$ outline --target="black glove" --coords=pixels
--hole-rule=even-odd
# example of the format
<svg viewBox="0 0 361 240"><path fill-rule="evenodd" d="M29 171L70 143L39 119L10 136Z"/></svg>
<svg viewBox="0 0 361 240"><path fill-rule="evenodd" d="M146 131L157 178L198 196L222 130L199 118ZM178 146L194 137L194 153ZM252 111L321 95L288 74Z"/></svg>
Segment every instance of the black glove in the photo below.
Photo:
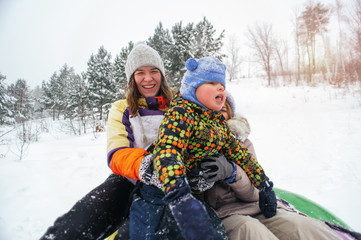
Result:
<svg viewBox="0 0 361 240"><path fill-rule="evenodd" d="M193 240L204 239L211 240L215 234L215 231L212 226L207 212L205 208L202 203L198 200L190 193L190 189L189 185L184 183L180 184L177 184L176 188L171 190L165 195L164 201L169 204L170 209L175 219L183 237L188 240Z"/></svg>
<svg viewBox="0 0 361 240"><path fill-rule="evenodd" d="M223 155L219 154L215 155L206 157L201 163L200 166L203 171L203 175L202 175L206 180L208 182L215 182L221 180L227 182L225 183L230 183L234 181L236 176L236 165L232 162L228 161Z"/></svg>
<svg viewBox="0 0 361 240"><path fill-rule="evenodd" d="M275 193L272 188L273 186L273 182L266 180L263 185L260 189L259 194L259 207L266 218L270 218L276 215L277 207L277 199Z"/></svg>

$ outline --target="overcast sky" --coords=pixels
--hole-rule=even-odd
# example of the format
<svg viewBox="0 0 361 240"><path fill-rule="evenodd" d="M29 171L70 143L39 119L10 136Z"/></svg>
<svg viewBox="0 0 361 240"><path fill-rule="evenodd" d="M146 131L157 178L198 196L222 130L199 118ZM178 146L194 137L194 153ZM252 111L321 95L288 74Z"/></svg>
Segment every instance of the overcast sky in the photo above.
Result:
<svg viewBox="0 0 361 240"><path fill-rule="evenodd" d="M175 23L182 21L184 25L191 22L196 23L200 22L204 16L213 24L218 34L224 29L226 37L233 35L239 36L241 47L245 48L243 38L248 26L265 22L273 24L273 31L283 37L290 37L292 33L292 17L296 7L300 8L309 0L255 0L251 1L235 0L216 1L212 0L185 0L181 1L153 0L135 0L131 1L115 0L0 0L0 72L7 77L6 83L10 84L21 78L26 80L31 87L38 85L44 80L48 80L53 73L61 68L65 63L74 68L77 74L86 71L88 59L92 53L97 53L98 48L102 45L111 53L113 58L120 52L121 48L126 46L129 41L144 41L152 35L159 22L162 22L164 27L170 30ZM324 4L333 3L335 0L321 0Z"/></svg>

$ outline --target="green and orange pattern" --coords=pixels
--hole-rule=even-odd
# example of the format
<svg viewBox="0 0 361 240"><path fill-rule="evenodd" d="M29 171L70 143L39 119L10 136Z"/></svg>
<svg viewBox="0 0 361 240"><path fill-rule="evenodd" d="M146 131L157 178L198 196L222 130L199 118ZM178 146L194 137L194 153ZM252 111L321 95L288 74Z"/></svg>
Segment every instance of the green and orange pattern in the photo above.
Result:
<svg viewBox="0 0 361 240"><path fill-rule="evenodd" d="M190 172L186 170L198 167L201 162L205 157L214 155L218 152L222 154L229 160L233 161L244 169L254 186L259 187L267 178L262 168L253 156L241 144L231 133L221 113L207 109L183 99L179 93L173 100L171 104L171 108L165 115L160 127L159 138L155 144L155 148L153 153L155 166L161 183L163 187L163 191L167 192L176 186L177 179L182 178L186 178Z"/></svg>

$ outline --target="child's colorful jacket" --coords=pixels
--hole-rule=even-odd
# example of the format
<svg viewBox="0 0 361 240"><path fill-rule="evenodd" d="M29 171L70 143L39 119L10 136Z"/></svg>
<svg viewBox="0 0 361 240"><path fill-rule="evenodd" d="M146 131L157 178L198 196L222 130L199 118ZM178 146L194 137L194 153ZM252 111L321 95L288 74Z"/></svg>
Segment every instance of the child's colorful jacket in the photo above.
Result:
<svg viewBox="0 0 361 240"><path fill-rule="evenodd" d="M163 187L163 191L167 192L176 186L177 182L181 178L192 177L191 172L187 170L197 167L204 158L219 153L223 154L228 160L232 161L244 169L254 186L259 187L261 183L268 179L262 168L253 156L249 153L247 149L241 145L240 141L231 134L228 126L222 114L219 112L204 108L196 104L183 99L179 93L172 101L169 111L165 114L160 128L158 141L155 144L155 148L153 152L154 162L158 175L158 177Z"/></svg>

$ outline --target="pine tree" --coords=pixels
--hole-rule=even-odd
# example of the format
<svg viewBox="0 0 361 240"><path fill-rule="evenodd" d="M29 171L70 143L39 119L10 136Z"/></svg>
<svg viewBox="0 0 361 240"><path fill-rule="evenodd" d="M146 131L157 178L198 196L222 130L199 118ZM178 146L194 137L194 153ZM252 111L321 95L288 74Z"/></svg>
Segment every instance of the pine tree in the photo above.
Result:
<svg viewBox="0 0 361 240"><path fill-rule="evenodd" d="M49 82L44 81L42 82L42 86L41 88L43 93L41 97L40 102L41 103L43 107L42 111L51 110L52 112L53 120L55 120L56 111L54 105L55 107L55 94L53 94L52 89L52 83L56 80L53 80L57 78L57 74L55 71L51 77Z"/></svg>
<svg viewBox="0 0 361 240"><path fill-rule="evenodd" d="M41 88L38 86L36 86L33 90L32 89L30 93L32 100L33 98L34 109L34 113L37 114L32 117L37 118L41 118L42 116L43 111L44 107L42 103L41 104L41 99L44 93L43 92L42 88Z"/></svg>
<svg viewBox="0 0 361 240"><path fill-rule="evenodd" d="M71 107L74 103L73 99L71 97L74 91L74 88L76 88L78 83L78 79L79 77L75 72L73 67L69 67L65 64L60 70L57 79L57 86L61 87L58 92L57 97L59 105L58 112L64 115L64 118L68 118L73 115L73 111Z"/></svg>
<svg viewBox="0 0 361 240"><path fill-rule="evenodd" d="M20 123L22 123L26 121L31 119L32 113L32 104L31 100L29 87L24 79L18 79L15 84L11 84L8 88L9 93L15 100L12 110L14 114L15 122Z"/></svg>
<svg viewBox="0 0 361 240"><path fill-rule="evenodd" d="M214 36L216 31L211 23L204 17L202 21L197 24L194 30L194 34L195 40L192 45L192 50L194 58L198 58L197 59L208 56L212 56L217 58L220 60L226 56L220 52L223 45L222 39L224 38L224 29L218 37Z"/></svg>
<svg viewBox="0 0 361 240"><path fill-rule="evenodd" d="M13 110L12 110L11 106L15 104L15 98L11 97L7 91L7 87L5 83L6 77L0 73L0 125L5 124L10 124L15 122Z"/></svg>
<svg viewBox="0 0 361 240"><path fill-rule="evenodd" d="M104 115L110 107L113 97L116 92L114 88L114 82L112 78L113 74L112 73L111 54L107 52L103 46L101 46L98 51L99 52L95 55L92 54L88 62L88 68L86 73L89 86L89 96L92 104L95 109L97 109L97 113L99 116L99 120L102 120Z"/></svg>
<svg viewBox="0 0 361 240"><path fill-rule="evenodd" d="M82 76L76 75L72 76L71 87L68 92L68 107L66 113L66 117L72 122L74 120L78 120L80 125L77 131L80 136L83 127L83 132L86 133L86 120L90 113L90 103L88 97L88 88L86 80L86 75L84 72ZM72 129L76 129L75 127Z"/></svg>
<svg viewBox="0 0 361 240"><path fill-rule="evenodd" d="M192 57L191 44L194 40L193 29L193 23L188 24L186 27L182 27L182 22L180 22L175 24L172 28L172 35L174 43L170 52L169 56L171 64L171 67L169 71L169 76L172 80L171 86L176 88L179 87L183 76L185 72L185 64L186 60Z"/></svg>
<svg viewBox="0 0 361 240"><path fill-rule="evenodd" d="M59 108L59 112L64 114L66 117L69 106L69 105L73 103L70 100L70 91L74 90L72 85L75 80L76 76L75 71L74 73L74 68L70 67L68 67L65 63L64 66L60 69L59 74L57 81L59 89L57 99L58 97Z"/></svg>
<svg viewBox="0 0 361 240"><path fill-rule="evenodd" d="M74 68L66 66L68 64L64 64L62 68L59 70L59 74L56 72L53 73L48 82L43 81L41 89L43 93L41 98L40 103L43 107L42 111L43 110L51 110L52 112L53 120L58 119L61 114L66 115L66 112L70 103L69 97L69 93L72 89L72 84L73 80L76 76L75 71L74 73Z"/></svg>
<svg viewBox="0 0 361 240"><path fill-rule="evenodd" d="M116 55L113 66L113 78L115 82L115 86L114 87L116 91L115 99L114 100L120 99L124 97L124 93L127 87L128 83L125 72L125 66L127 59L128 55L135 45L131 42L129 42L127 47L122 48L120 54Z"/></svg>
<svg viewBox="0 0 361 240"><path fill-rule="evenodd" d="M147 44L156 50L160 55L160 56L163 60L166 73L167 76L170 71L171 71L172 63L169 56L171 55L172 48L173 44L173 41L168 29L164 29L162 23L160 22L156 28L153 36L148 38Z"/></svg>

